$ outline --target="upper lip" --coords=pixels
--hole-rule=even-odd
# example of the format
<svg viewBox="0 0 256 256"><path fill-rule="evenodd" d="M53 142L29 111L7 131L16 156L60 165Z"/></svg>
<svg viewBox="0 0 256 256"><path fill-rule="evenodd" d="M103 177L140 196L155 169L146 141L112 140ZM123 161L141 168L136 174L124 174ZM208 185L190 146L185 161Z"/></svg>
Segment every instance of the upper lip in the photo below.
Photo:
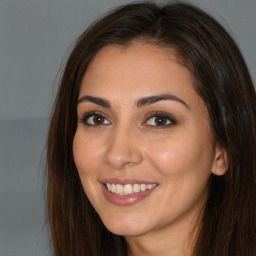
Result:
<svg viewBox="0 0 256 256"><path fill-rule="evenodd" d="M113 184L119 184L124 185L129 184L133 185L134 184L157 184L156 182L152 181L146 181L135 179L129 179L125 178L127 179L110 178L104 178L106 179L101 179L100 182L104 184L108 184L106 183Z"/></svg>

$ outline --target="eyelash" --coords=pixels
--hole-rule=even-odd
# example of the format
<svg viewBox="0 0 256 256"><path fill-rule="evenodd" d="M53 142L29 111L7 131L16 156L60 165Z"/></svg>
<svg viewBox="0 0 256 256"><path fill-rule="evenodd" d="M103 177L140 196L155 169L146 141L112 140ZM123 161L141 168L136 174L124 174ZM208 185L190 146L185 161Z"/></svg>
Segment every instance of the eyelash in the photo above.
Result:
<svg viewBox="0 0 256 256"><path fill-rule="evenodd" d="M174 125L177 123L175 119L168 114L164 112L155 112L148 114L145 121L141 124L144 126L147 126L153 128L166 128L170 126ZM94 112L91 112L84 114L80 120L84 125L88 126L99 127L103 125L108 125L112 124L102 113L96 112L92 111ZM152 118L161 118L164 122L164 124L157 125L147 124L146 124L150 119L154 119ZM89 118L93 118L91 117L98 118L103 118L104 122L99 124L92 124L88 123ZM104 123L106 121L109 123ZM166 123L167 121L167 125Z"/></svg>
<svg viewBox="0 0 256 256"><path fill-rule="evenodd" d="M95 111L84 114L80 120L83 124L87 126L91 126L98 127L104 125L110 125L111 123L102 113L94 112ZM106 120L110 123L106 124L102 123L103 124L92 124L88 123L89 118L92 118L90 117L94 117L103 118L105 123L105 119Z"/></svg>
<svg viewBox="0 0 256 256"><path fill-rule="evenodd" d="M160 112L162 111L159 112L155 112L148 114L146 121L143 122L144 127L145 126L148 126L152 128L166 128L176 124L178 122L175 119L168 114L164 112ZM166 123L159 125L148 125L144 123L148 122L151 118L152 119L154 118L161 118L163 120L167 122L167 125Z"/></svg>

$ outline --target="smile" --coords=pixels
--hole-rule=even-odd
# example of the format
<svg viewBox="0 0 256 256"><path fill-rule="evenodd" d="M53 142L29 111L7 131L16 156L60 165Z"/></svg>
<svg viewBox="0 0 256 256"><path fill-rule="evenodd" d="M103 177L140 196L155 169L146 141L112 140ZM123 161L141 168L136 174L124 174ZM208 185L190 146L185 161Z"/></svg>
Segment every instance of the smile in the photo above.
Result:
<svg viewBox="0 0 256 256"><path fill-rule="evenodd" d="M143 192L147 190L150 190L156 187L156 184L127 184L123 185L119 184L113 184L107 183L105 184L108 190L109 191L114 194L119 195L130 195L135 194L141 192Z"/></svg>

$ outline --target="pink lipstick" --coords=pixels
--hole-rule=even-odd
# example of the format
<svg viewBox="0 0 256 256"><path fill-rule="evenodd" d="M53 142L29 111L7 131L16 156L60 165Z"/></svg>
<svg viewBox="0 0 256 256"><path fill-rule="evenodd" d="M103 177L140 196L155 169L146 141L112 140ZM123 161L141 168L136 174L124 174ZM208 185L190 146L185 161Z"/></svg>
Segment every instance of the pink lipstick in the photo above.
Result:
<svg viewBox="0 0 256 256"><path fill-rule="evenodd" d="M113 204L121 206L129 206L137 203L141 201L151 194L157 186L157 183L153 182L148 182L136 180L128 179L123 180L115 179L105 179L100 181L101 183L104 196L107 200Z"/></svg>

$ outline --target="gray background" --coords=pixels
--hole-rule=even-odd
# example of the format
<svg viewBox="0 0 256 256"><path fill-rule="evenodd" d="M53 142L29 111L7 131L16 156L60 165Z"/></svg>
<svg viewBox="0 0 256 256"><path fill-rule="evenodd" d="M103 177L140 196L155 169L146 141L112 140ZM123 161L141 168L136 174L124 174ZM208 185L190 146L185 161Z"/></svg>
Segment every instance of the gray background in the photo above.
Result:
<svg viewBox="0 0 256 256"><path fill-rule="evenodd" d="M47 240L47 232L44 226L43 155L43 153L50 110L57 87L60 74L72 43L77 36L96 18L114 6L129 2L124 0L8 0L0 0L0 142L0 256L15 256L50 255ZM255 48L256 42L256 0L195 0L190 2L197 4L220 21L234 37L242 51L255 81L256 52Z"/></svg>

